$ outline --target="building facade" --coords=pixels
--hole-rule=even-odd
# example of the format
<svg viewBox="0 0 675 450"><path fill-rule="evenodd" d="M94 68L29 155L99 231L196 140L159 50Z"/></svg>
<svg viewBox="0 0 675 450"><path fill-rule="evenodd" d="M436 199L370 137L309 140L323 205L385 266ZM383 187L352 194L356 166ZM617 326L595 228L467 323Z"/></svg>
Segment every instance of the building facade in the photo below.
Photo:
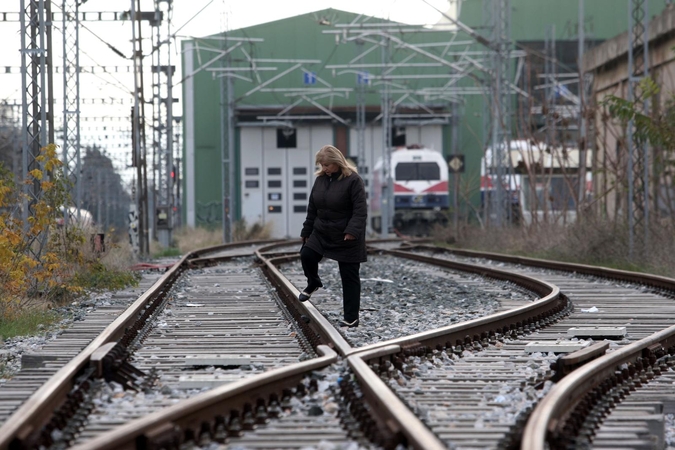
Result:
<svg viewBox="0 0 675 450"><path fill-rule="evenodd" d="M475 31L475 35L446 18L437 28L416 27L332 9L328 9L229 32L182 42L183 88L182 222L189 226L221 226L226 209L236 221L272 223L274 237L298 236L315 170L313 155L324 144L334 144L357 162L368 189L372 189L372 169L388 141L391 147L414 144L434 149L447 157L460 153L465 163L458 182L449 187L461 199L459 208L467 222L481 202L481 160L491 141L492 71L489 22L496 1L464 0L449 14ZM555 0L510 0L508 11L509 36L513 40L508 68L509 88L501 95L509 101L508 138L576 141L578 113L578 23L583 22L584 49L591 47L627 28L627 0L586 0L582 16L578 13L581 2L562 2ZM570 112L565 123L551 122L562 111ZM663 7L651 4L655 14ZM466 202L474 203L472 208L460 205Z"/></svg>

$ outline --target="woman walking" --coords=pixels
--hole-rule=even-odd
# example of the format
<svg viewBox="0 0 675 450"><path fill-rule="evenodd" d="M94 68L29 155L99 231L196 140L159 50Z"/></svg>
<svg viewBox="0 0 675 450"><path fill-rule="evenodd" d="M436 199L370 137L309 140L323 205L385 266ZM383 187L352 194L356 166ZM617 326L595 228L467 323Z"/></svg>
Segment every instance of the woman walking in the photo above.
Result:
<svg viewBox="0 0 675 450"><path fill-rule="evenodd" d="M343 327L357 327L359 323L360 295L361 288L359 271L361 262L366 262L365 234L366 230L367 208L364 184L353 165L347 162L342 152L332 145L326 145L317 152L315 159L316 165L321 167L315 174L317 176L310 195L306 218L301 233L303 244L301 251L302 268L307 279L307 286L299 296L300 301L307 301L315 291L323 286L318 273L318 264L324 256L338 262L342 282L344 318L339 325Z"/></svg>

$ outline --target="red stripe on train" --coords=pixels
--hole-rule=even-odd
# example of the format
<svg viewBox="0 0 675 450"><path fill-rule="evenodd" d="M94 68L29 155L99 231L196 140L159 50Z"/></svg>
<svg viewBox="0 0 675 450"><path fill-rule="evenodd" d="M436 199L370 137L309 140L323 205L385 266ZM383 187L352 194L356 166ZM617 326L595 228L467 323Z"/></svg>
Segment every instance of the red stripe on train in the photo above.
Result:
<svg viewBox="0 0 675 450"><path fill-rule="evenodd" d="M414 193L415 191L411 189L407 188L407 187L397 183L394 183L394 190L395 194L397 192L402 193L409 192Z"/></svg>
<svg viewBox="0 0 675 450"><path fill-rule="evenodd" d="M448 191L448 185L447 181L443 181L436 184L424 190L419 193L436 193L440 192L447 193ZM403 193L415 193L416 191L398 183L394 183L394 192Z"/></svg>
<svg viewBox="0 0 675 450"><path fill-rule="evenodd" d="M448 193L448 182L446 181L442 181L424 190L424 192L430 193L433 192L439 192Z"/></svg>

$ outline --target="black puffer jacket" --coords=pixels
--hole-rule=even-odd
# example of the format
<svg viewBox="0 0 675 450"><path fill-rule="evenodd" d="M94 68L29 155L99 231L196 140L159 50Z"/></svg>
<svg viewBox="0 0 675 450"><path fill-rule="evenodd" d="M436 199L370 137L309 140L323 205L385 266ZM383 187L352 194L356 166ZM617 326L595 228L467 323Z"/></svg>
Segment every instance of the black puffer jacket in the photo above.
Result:
<svg viewBox="0 0 675 450"><path fill-rule="evenodd" d="M358 174L354 173L338 181L340 171L330 176L320 174L316 179L310 196L306 219L301 234L302 238L309 238L305 245L328 258L341 262L348 262L353 263L366 261L366 250L365 241L367 214L367 207L365 190L363 181ZM353 235L357 240L344 240L345 234Z"/></svg>

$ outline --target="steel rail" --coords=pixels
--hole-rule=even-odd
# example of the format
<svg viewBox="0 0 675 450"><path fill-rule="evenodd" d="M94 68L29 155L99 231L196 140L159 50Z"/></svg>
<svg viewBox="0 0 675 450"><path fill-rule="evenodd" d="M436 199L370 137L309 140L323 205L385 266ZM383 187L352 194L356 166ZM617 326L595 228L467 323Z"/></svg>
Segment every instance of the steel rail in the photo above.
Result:
<svg viewBox="0 0 675 450"><path fill-rule="evenodd" d="M365 352L361 352L347 357L347 362L360 383L361 390L366 398L368 404L376 412L375 416L380 418L380 427L386 427L392 435L403 435L408 447L424 450L446 449L447 448L435 434L412 412L367 364L367 360L400 353L402 348L397 345L390 345Z"/></svg>
<svg viewBox="0 0 675 450"><path fill-rule="evenodd" d="M139 442L147 446L153 443L178 442L185 430L199 430L205 422L213 423L214 417L223 413L222 403L227 401L227 408L240 407L244 404L233 405L233 394L239 394L240 402L252 403L252 388L262 385L278 393L282 388L278 386L284 379L282 374L289 373L293 367L305 367L299 373L324 367L322 359L314 359L307 362L274 371L213 390L137 421L130 423L74 448L78 450L87 449L105 450L112 449L138 448ZM368 405L376 413L370 416L391 436L403 437L413 449L441 449L445 447L435 435L414 415L361 359L364 354L360 353L358 357L348 359L348 363L359 380ZM293 301L309 318L309 322L317 325L325 341L345 355L356 352L310 302L302 303L297 300L298 290L280 273L275 264L297 259L298 255L268 258L261 252L267 248L256 250L256 256L266 272L281 289L281 296L293 296ZM337 355L333 349L325 345L317 345L317 351L325 356L329 351L333 355L328 359L324 356L325 365L337 362ZM372 351L366 356L375 357L401 352L399 345ZM214 263L224 257L212 257L209 262ZM289 386L298 381L297 376L290 382L284 382ZM279 373L279 377L273 377L274 373ZM276 244L275 247L287 244Z"/></svg>
<svg viewBox="0 0 675 450"><path fill-rule="evenodd" d="M540 295L540 299L532 303L510 310L444 327L361 347L358 351L369 351L387 345L402 345L417 344L433 348L438 346L447 347L454 345L471 345L475 342L481 342L490 336L531 326L537 326L537 322L556 320L571 309L571 304L556 286L541 280L492 268L434 258L403 251L391 250L380 250L378 251L400 257L443 266L455 270L474 273L487 277L509 281L513 283L524 287Z"/></svg>
<svg viewBox="0 0 675 450"><path fill-rule="evenodd" d="M539 403L533 412L525 427L521 443L521 450L542 450L550 448L557 448L562 441L570 439L570 430L565 428L573 414L582 415L588 412L590 402L582 403L595 390L605 395L613 386L622 385L634 376L634 368L650 369L657 364L657 357L675 353L675 326L673 326L586 363L563 378L552 389ZM581 264L561 262L495 253L458 249L439 249L438 247L413 245L406 248L410 250L420 249L437 251L468 257L481 258L522 265L576 273L644 285L672 294L675 290L675 279L662 276ZM630 366L630 370L625 369L626 364Z"/></svg>
<svg viewBox="0 0 675 450"><path fill-rule="evenodd" d="M543 298L530 305L471 321L355 349L345 347L339 351L347 360L371 409L371 417L377 422L380 429L386 429L391 436L402 435L412 448L425 449L446 448L433 432L414 415L368 365L369 360L395 357L403 351L401 346L432 347L460 342L465 345L491 334L520 327L527 323L533 323L533 317L543 320L547 317L562 313L570 307L569 302L560 292L558 287L537 279L492 268L436 259L394 250L385 250L381 252L395 256L412 259L453 269L511 282L535 292ZM285 244L279 244L259 249L259 256L271 274L309 318L310 323L315 323L326 329L320 333L327 335L334 329L310 302L300 303L297 299L298 291L278 270L274 265L298 259L297 253L267 258L261 253L274 251ZM387 240L379 242L397 242Z"/></svg>
<svg viewBox="0 0 675 450"><path fill-rule="evenodd" d="M453 340L468 345L496 329L513 329L531 321L533 316L542 318L548 315L558 316L572 306L556 286L536 279L491 268L433 258L395 250L377 250L384 253L440 265L453 269L477 273L483 276L506 280L525 287L545 297L536 302L513 310L466 322L356 349L347 355L352 370L359 371L362 387L370 405L385 405L386 401L379 398L370 390L369 374L373 373L366 364L368 360L394 357L398 354L441 345L448 347ZM617 369L624 364L634 364L642 368L646 354L650 355L649 361L656 361L654 354L665 354L664 347L671 353L675 352L675 326L607 355L593 360L563 379L540 404L532 415L523 436L522 448L529 450L542 450L551 446L553 441L566 433L563 429L565 422L584 395L601 385L608 389L608 379L617 384ZM579 273L606 278L637 283L671 291L675 290L675 280L659 276L599 267L490 253L448 249L413 244L406 248L413 250L417 248L458 254L463 256L492 259L506 262ZM287 261L298 257L285 256L273 259L276 262ZM394 434L403 430L390 423L389 428ZM379 418L383 414L392 414L385 407L383 412L376 406ZM421 449L430 444L422 444L411 441L411 445ZM361 363L352 364L357 358ZM629 376L623 374L624 380Z"/></svg>
<svg viewBox="0 0 675 450"><path fill-rule="evenodd" d="M544 281L522 275L488 267L439 259L397 250L384 250L370 247L368 251L385 253L404 258L411 259L452 269L511 282L536 293L542 297L538 301L515 309L460 323L403 337L397 338L358 348L353 348L339 335L344 344L334 344L341 357L390 345L422 344L429 347L457 345L469 345L476 341L480 342L489 336L516 330L535 325L538 321L555 320L571 308L569 300L561 294L558 287ZM268 260L269 255L262 255L289 244L274 244L258 250L259 258L267 264L271 275L284 287L285 295L294 298L288 302L299 308L305 316L309 318L309 322L317 324L320 328L317 332L329 342L334 338L334 328L310 302L301 303L297 299L298 291L278 270L274 265L296 260L300 257L296 253L279 256L275 255ZM368 242L372 244L394 242L405 242L397 239L384 239ZM420 246L426 249L435 247Z"/></svg>
<svg viewBox="0 0 675 450"><path fill-rule="evenodd" d="M616 377L617 371L621 372L620 367L625 364L638 364L644 357L646 352L651 354L657 351L671 353L675 350L675 325L634 343L618 349L613 352L592 361L577 369L557 383L551 390L539 403L534 410L524 429L521 446L521 450L544 450L550 448L558 448L554 443L563 437L563 430L567 421L574 410L587 395L603 383Z"/></svg>
<svg viewBox="0 0 675 450"><path fill-rule="evenodd" d="M287 305L296 318L297 322L306 334L309 341L315 346L321 343L332 346L342 357L354 351L344 338L316 308L311 302L302 302L298 301L299 290L277 269L276 264L298 259L299 255L284 256L268 258L258 251L255 256L260 260L266 275L281 287L280 296L285 300Z"/></svg>
<svg viewBox="0 0 675 450"><path fill-rule="evenodd" d="M577 273L609 279L617 280L647 285L652 287L669 291L675 291L675 280L667 277L656 275L635 272L598 266L554 261L541 259L487 252L458 249L442 248L425 245L418 245L414 244L405 248L409 249L413 249L417 248L436 251L441 251L462 256L487 259L523 265Z"/></svg>
<svg viewBox="0 0 675 450"><path fill-rule="evenodd" d="M417 350L424 347L433 348L439 345L451 347L453 343L466 345L507 330L521 329L528 324L535 324L539 321L554 320L570 309L571 304L560 292L558 287L541 280L492 268L432 258L407 252L371 248L371 250L437 265L465 272L476 273L482 276L508 281L531 290L541 296L540 300L519 308L466 322L354 349L343 348L338 352L346 357L371 410L370 417L377 422L380 429L386 429L391 436L402 435L412 448L423 449L446 448L436 435L412 413L370 367L367 362L375 359L396 358L398 354ZM298 254L273 255L269 260L261 254L285 245L273 245L259 250L261 259L271 274L309 318L310 323L320 324L321 328L328 327L320 333L327 335L334 329L310 302L300 303L297 299L298 291L278 270L274 265L298 259Z"/></svg>
<svg viewBox="0 0 675 450"><path fill-rule="evenodd" d="M192 252L191 257L188 263L190 267L194 267L214 264L223 259L220 257L208 255L231 248L232 243L228 244L222 244L211 247L208 247ZM258 244L271 244L281 245L288 241L275 239L269 239L271 240L248 241L237 242L238 246L250 246Z"/></svg>
<svg viewBox="0 0 675 450"><path fill-rule="evenodd" d="M75 357L52 376L48 382L44 384L23 403L18 409L0 428L0 448L5 449L25 440L42 426L63 401L67 394L74 385L74 380L78 373L89 364L90 358L95 351L107 343L117 341L124 333L125 328L135 321L141 311L146 305L161 289L172 281L182 269L183 264L187 259L187 255L171 268L147 291L142 295L110 325Z"/></svg>
<svg viewBox="0 0 675 450"><path fill-rule="evenodd" d="M89 366L91 357L98 349L111 342L119 341L138 319L146 307L172 285L185 268L188 260L192 257L211 252L214 247L219 250L254 245L256 241L243 241L197 250L186 254L172 267L167 270L156 282L82 350L79 354L60 369L50 378L48 382L39 387L8 419L0 428L0 449L16 448L40 430L64 401L75 384L76 377Z"/></svg>
<svg viewBox="0 0 675 450"><path fill-rule="evenodd" d="M429 242L430 240L426 238L418 238L407 240L403 240L399 238L387 238L383 239L368 239L365 244L368 246L385 243L402 243L408 245L416 245ZM301 245L301 240L287 240L285 241L276 241L267 246L259 248L259 253L273 253L276 249L286 247L290 245ZM297 252L279 252L283 254L299 254L299 248Z"/></svg>
<svg viewBox="0 0 675 450"><path fill-rule="evenodd" d="M205 422L215 423L215 417L224 415L232 410L241 410L246 403L255 405L259 399L266 400L272 395L278 395L285 389L295 387L308 372L325 368L338 360L337 354L327 346L318 346L317 350L321 356L313 359L276 369L239 381L217 387L137 420L130 422L80 445L74 446L71 450L114 450L144 448L161 448L154 446L155 442L170 442L184 434L188 430L193 430L196 437Z"/></svg>
<svg viewBox="0 0 675 450"><path fill-rule="evenodd" d="M208 256L214 253L235 247L256 245L258 241L229 244L206 248L189 253L170 269L128 309L87 346L83 352L65 366L34 394L0 429L0 448L8 448L9 444L19 445L34 433L38 432L51 414L61 403L74 384L74 379L90 362L92 354L103 346L119 339L144 308L176 280L178 275L191 263L199 262L207 265L233 256ZM545 298L525 307L491 316L495 320L485 322L480 319L452 326L399 339L401 346L408 344L433 346L451 342L453 338L465 344L476 340L497 333L526 328L537 320L546 320L547 315L559 315L568 307L566 299L560 295L557 287L526 277L503 274L502 279L520 279L520 284L542 294L548 292ZM349 357L369 351L369 355L381 354L381 348L392 341L354 350L311 303L303 304L297 300L298 290L278 272L275 264L296 259L297 255L270 258L258 248L255 255L266 273L280 282L282 297L301 312L299 324L308 322L315 334L333 346L340 354ZM392 427L390 421L413 424L409 420L377 419L393 412L387 411L382 400L386 395L371 387L368 381L364 381L365 391L370 399L369 405L377 411L376 420L382 420L387 427ZM458 263L451 263L431 258L427 262L466 271L499 278L498 270ZM372 373L366 376L361 363L355 362L363 381L377 376ZM409 442L415 431L407 431L399 425L392 425L403 434ZM157 437L170 431L165 426L150 431L150 435ZM272 244L264 249L288 245L288 241L262 241ZM398 256L417 258L421 256L393 251ZM371 241L373 242L402 242L397 240ZM314 348L319 349L321 344L316 344ZM385 408L384 413L378 410Z"/></svg>

